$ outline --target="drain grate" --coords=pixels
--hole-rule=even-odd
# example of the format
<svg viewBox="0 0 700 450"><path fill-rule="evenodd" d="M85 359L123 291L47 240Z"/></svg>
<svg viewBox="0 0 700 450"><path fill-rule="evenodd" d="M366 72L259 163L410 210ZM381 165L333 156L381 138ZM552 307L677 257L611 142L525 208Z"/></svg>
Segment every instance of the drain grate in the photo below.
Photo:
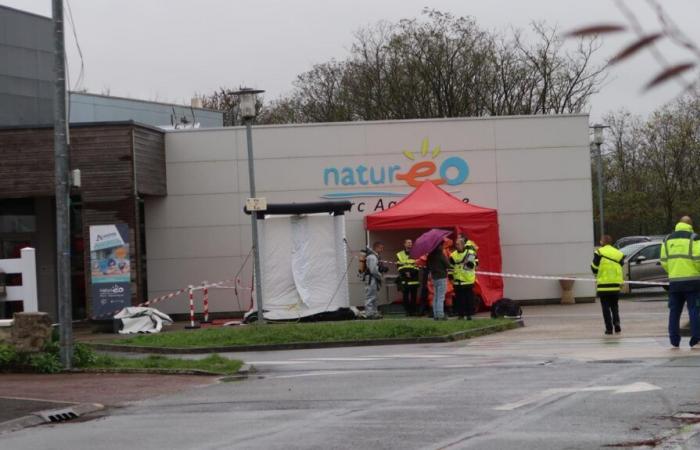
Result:
<svg viewBox="0 0 700 450"><path fill-rule="evenodd" d="M56 409L50 410L40 411L34 414L43 419L46 423L53 423L62 422L74 419L79 417L79 414L72 408L64 408L62 409Z"/></svg>

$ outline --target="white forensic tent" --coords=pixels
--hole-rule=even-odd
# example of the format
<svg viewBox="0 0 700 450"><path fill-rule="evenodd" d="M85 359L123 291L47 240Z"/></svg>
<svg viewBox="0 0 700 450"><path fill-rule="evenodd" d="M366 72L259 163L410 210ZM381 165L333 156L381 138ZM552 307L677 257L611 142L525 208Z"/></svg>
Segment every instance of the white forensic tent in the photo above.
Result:
<svg viewBox="0 0 700 450"><path fill-rule="evenodd" d="M266 214L264 220L258 220L260 241L261 274L264 316L268 320L295 320L323 313L335 312L342 308L349 308L348 264L345 234L345 215L341 212L315 212L319 208L311 208L312 213L288 215ZM257 312L255 303L248 315ZM299 205L294 205L301 213L304 209L298 209ZM322 204L340 202L323 202Z"/></svg>

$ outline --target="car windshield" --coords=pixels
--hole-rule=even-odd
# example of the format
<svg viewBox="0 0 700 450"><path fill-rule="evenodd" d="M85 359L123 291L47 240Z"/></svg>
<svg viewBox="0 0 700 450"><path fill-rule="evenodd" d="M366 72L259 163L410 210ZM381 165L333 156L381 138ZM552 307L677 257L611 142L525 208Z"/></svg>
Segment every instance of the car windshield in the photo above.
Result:
<svg viewBox="0 0 700 450"><path fill-rule="evenodd" d="M649 243L645 242L641 243L637 243L626 246L620 249L620 250L625 256L629 256L645 246L649 245Z"/></svg>

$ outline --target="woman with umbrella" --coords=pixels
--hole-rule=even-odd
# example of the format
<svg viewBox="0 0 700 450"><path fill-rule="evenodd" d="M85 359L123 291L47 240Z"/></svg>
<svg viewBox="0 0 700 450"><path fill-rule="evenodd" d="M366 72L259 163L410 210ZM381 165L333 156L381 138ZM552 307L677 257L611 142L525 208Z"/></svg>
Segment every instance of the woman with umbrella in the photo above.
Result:
<svg viewBox="0 0 700 450"><path fill-rule="evenodd" d="M418 258L427 254L427 265L433 280L434 289L433 312L433 316L435 320L446 320L444 309L445 296L447 289L447 274L450 264L448 259L443 252L442 244L445 238L451 232L438 229L432 229L419 237L411 250L411 257Z"/></svg>

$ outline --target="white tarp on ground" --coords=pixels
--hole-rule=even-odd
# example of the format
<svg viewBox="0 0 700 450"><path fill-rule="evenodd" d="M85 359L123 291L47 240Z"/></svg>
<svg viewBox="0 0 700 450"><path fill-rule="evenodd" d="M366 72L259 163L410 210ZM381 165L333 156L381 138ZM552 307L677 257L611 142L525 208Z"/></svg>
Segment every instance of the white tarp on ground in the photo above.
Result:
<svg viewBox="0 0 700 450"><path fill-rule="evenodd" d="M261 261L263 299L266 319L275 320L290 320L349 307L349 295L347 275L347 259L345 241L345 224L343 215L335 216L328 214L314 214L299 216L269 216L260 221Z"/></svg>
<svg viewBox="0 0 700 450"><path fill-rule="evenodd" d="M157 333L161 331L163 326L172 324L173 320L166 314L153 308L143 307L126 307L113 317L122 321L123 326L119 333L122 334L147 333Z"/></svg>

